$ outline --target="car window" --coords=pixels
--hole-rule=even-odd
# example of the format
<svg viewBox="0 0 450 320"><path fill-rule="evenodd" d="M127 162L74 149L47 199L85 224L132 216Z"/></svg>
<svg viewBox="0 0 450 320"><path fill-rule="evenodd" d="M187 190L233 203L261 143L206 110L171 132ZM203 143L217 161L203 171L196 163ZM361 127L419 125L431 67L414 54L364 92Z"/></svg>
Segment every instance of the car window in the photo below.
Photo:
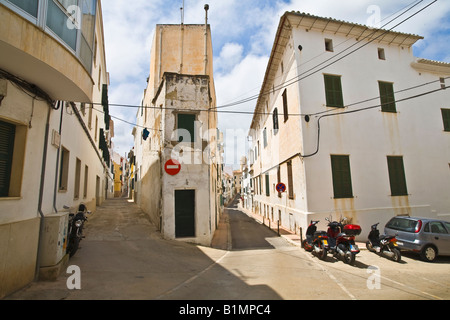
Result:
<svg viewBox="0 0 450 320"><path fill-rule="evenodd" d="M441 233L446 234L447 232L442 223L437 221L433 221L429 223L430 227L430 232L433 233Z"/></svg>
<svg viewBox="0 0 450 320"><path fill-rule="evenodd" d="M393 218L387 223L386 227L392 229L408 232L414 232L417 224L416 220L407 219L403 218Z"/></svg>
<svg viewBox="0 0 450 320"><path fill-rule="evenodd" d="M444 224L447 229L447 231L450 231L450 222L444 222Z"/></svg>

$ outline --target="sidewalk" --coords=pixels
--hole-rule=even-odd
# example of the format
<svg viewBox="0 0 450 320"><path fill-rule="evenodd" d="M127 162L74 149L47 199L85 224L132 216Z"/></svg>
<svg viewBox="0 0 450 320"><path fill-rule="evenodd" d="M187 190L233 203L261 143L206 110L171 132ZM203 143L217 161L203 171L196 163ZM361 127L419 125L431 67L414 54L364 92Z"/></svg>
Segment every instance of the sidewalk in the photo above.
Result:
<svg viewBox="0 0 450 320"><path fill-rule="evenodd" d="M278 226L278 223L271 222L270 220L260 215L256 214L249 210L238 205L237 208L247 215L252 218L259 223L263 224L285 239L290 243L296 246L302 247L302 238L297 234L281 226ZM366 245L362 242L356 242L356 244L360 250L366 250ZM227 218L222 222L225 223L228 218ZM303 233L303 239L306 237ZM224 228L224 226L221 227ZM219 226L220 228L220 223Z"/></svg>

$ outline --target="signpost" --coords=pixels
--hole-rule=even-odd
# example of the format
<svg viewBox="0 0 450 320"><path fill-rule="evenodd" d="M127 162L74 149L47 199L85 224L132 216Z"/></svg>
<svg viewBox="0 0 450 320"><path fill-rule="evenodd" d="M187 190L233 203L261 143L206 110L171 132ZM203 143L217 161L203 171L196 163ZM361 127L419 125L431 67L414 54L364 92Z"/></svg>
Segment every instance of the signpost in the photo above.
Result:
<svg viewBox="0 0 450 320"><path fill-rule="evenodd" d="M166 162L164 167L167 174L172 175L172 176L176 175L180 172L181 168L181 165L177 160L171 159Z"/></svg>
<svg viewBox="0 0 450 320"><path fill-rule="evenodd" d="M286 185L283 183L278 183L276 187L276 190L281 193L285 192L286 190Z"/></svg>

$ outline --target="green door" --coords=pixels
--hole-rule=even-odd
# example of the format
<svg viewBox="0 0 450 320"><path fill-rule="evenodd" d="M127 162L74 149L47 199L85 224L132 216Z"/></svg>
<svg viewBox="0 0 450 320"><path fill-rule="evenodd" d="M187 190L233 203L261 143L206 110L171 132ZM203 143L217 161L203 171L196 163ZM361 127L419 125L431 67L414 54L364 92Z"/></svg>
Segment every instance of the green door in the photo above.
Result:
<svg viewBox="0 0 450 320"><path fill-rule="evenodd" d="M182 237L195 237L195 190L175 190L175 235L177 238Z"/></svg>

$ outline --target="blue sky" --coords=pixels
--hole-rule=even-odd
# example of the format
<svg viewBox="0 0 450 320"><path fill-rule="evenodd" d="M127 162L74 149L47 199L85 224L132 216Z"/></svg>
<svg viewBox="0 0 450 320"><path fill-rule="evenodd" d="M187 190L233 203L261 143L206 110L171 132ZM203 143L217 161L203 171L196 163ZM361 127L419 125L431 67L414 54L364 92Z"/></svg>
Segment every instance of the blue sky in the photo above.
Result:
<svg viewBox="0 0 450 320"><path fill-rule="evenodd" d="M214 78L219 106L258 94L261 86L280 17L287 11L298 11L363 24L370 24L376 9L382 19L415 2L420 2L413 12L433 2L433 0L357 0L281 0L275 1L260 0L184 0L184 24L203 24L205 17L204 5L209 3L208 21L211 26L214 57ZM109 100L111 104L139 105L146 85L146 80L149 74L150 52L155 24L180 24L182 0L109 0L102 1L107 65L110 76ZM441 61L450 62L450 0L439 0L426 10L397 27L395 31L417 34L426 37L414 46L414 56ZM133 126L115 119L115 148L122 156L134 145L131 133ZM222 131L234 129L248 132L252 115L219 114L219 126ZM111 107L111 115L134 123L137 109ZM226 109L253 111L256 101ZM227 162L236 162L241 155L228 158ZM242 148L237 153L246 151Z"/></svg>

